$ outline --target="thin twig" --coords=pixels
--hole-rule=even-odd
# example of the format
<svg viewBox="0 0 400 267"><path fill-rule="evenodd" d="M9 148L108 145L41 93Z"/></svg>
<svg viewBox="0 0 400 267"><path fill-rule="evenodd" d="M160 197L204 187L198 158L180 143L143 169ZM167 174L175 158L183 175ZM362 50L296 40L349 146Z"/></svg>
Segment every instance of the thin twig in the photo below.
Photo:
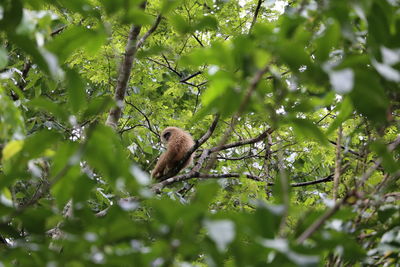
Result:
<svg viewBox="0 0 400 267"><path fill-rule="evenodd" d="M258 1L254 14L252 22L250 26L249 33L252 31L253 27L255 24L257 20L261 6L261 5L263 1L264 0L258 0Z"/></svg>
<svg viewBox="0 0 400 267"><path fill-rule="evenodd" d="M148 127L149 130L154 134L159 137L159 134L154 130L150 121L150 120L147 115L132 103L126 100L125 99L125 103L126 103L130 106L132 107L140 113L145 119L147 123Z"/></svg>
<svg viewBox="0 0 400 267"><path fill-rule="evenodd" d="M136 50L140 48L144 43L149 36L156 30L162 18L162 16L160 15L158 15L155 21L152 26L142 37L136 44Z"/></svg>
<svg viewBox="0 0 400 267"><path fill-rule="evenodd" d="M183 83L197 76L198 75L202 74L202 71L199 71L191 75L188 75L190 76L184 78L179 81L182 83Z"/></svg>
<svg viewBox="0 0 400 267"><path fill-rule="evenodd" d="M346 203L347 199L351 196L355 194L352 193L350 194L346 194L346 196L342 199L340 201L336 202L334 206L319 218L310 225L299 237L296 241L297 244L301 244L315 232L333 215L337 212L342 205Z"/></svg>
<svg viewBox="0 0 400 267"><path fill-rule="evenodd" d="M337 142L336 149L335 169L334 181L333 194L333 198L335 202L337 199L339 183L340 183L340 179L341 159L341 148L342 130L342 126L340 126L338 130Z"/></svg>
<svg viewBox="0 0 400 267"><path fill-rule="evenodd" d="M249 144L253 144L259 142L260 142L263 140L276 129L273 128L269 128L266 130L258 136L254 138L248 139L243 140L227 144L219 146L214 147L210 149L211 153L217 152L231 148L245 145Z"/></svg>

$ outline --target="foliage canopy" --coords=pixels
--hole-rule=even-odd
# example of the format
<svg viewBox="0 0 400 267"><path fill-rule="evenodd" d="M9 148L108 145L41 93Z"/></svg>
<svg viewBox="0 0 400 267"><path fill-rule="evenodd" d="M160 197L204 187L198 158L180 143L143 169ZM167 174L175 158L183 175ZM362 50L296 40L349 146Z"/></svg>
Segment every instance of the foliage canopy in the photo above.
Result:
<svg viewBox="0 0 400 267"><path fill-rule="evenodd" d="M266 266L313 266L372 265L397 266L400 261L400 134L400 2L396 0L305 0L301 1L263 0L234 1L188 0L65 0L1 0L0 8L0 266ZM176 126L188 130L196 140L194 166L180 173L172 173L163 181L150 180L149 174L162 150L158 133L167 126Z"/></svg>

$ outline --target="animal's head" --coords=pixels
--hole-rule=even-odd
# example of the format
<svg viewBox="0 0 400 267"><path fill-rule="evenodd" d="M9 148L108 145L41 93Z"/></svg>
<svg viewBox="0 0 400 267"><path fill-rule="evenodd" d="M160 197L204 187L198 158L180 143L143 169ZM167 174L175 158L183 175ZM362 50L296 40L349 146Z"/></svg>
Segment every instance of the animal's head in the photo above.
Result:
<svg viewBox="0 0 400 267"><path fill-rule="evenodd" d="M176 134L177 132L182 131L182 130L176 127L168 127L164 129L161 134L161 141L165 144L167 144L171 137L172 136Z"/></svg>

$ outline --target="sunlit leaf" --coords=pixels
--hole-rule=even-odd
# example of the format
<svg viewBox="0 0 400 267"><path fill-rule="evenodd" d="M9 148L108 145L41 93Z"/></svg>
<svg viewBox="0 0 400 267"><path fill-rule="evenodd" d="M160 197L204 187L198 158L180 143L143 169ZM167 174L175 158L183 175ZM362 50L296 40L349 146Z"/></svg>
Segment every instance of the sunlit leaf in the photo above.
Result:
<svg viewBox="0 0 400 267"><path fill-rule="evenodd" d="M14 156L16 154L22 149L24 142L23 140L13 140L9 142L8 142L6 146L4 148L2 152L3 158L1 159L6 160L7 160Z"/></svg>

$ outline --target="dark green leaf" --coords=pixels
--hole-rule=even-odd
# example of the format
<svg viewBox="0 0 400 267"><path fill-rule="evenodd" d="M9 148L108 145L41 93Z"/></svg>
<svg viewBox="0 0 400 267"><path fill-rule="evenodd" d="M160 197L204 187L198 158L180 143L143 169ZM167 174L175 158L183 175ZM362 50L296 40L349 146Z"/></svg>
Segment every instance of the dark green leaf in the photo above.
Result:
<svg viewBox="0 0 400 267"><path fill-rule="evenodd" d="M67 88L69 96L69 105L71 108L73 112L77 112L83 108L86 104L85 82L84 84L84 82L78 73L74 70L68 70L66 80L67 84Z"/></svg>

